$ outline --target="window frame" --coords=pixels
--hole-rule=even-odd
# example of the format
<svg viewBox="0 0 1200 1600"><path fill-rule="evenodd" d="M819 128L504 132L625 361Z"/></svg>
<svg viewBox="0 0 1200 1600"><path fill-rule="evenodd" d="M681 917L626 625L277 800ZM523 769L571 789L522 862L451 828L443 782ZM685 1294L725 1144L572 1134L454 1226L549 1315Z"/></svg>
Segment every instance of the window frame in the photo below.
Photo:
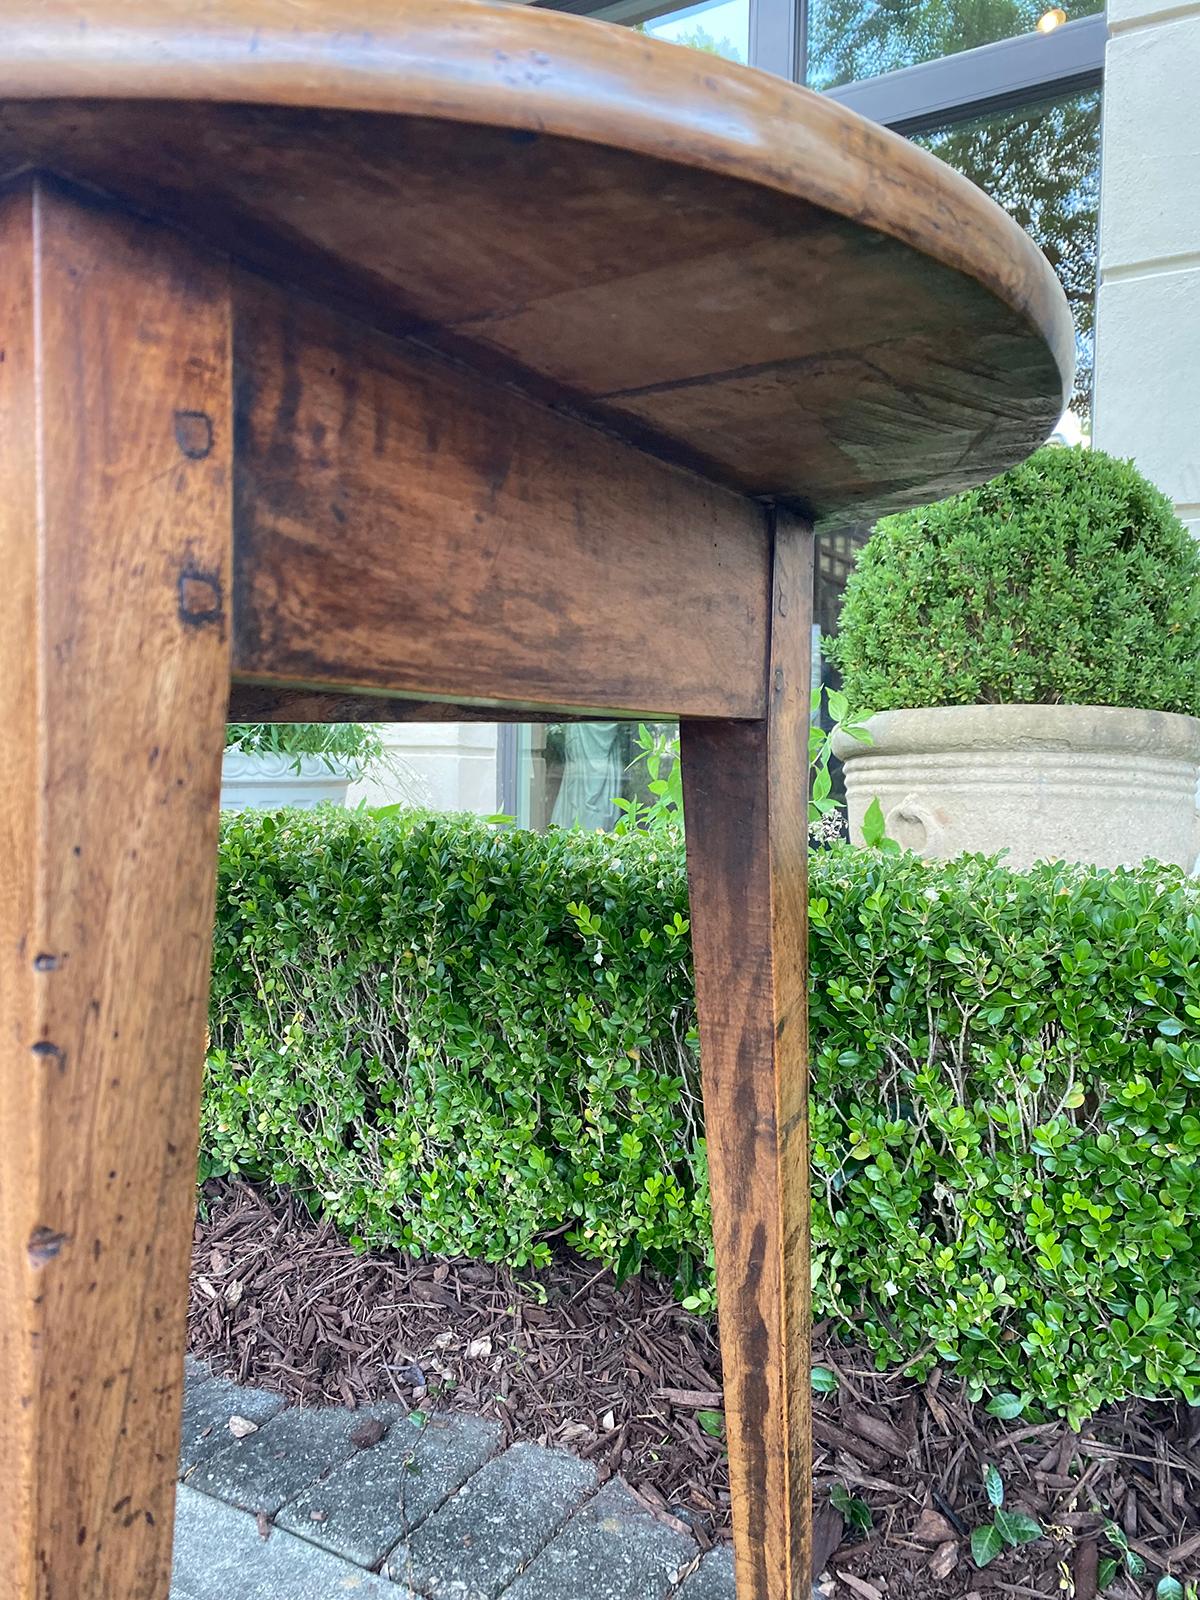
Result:
<svg viewBox="0 0 1200 1600"><path fill-rule="evenodd" d="M1032 32L818 92L903 135L931 131L955 122L1102 84L1107 26L1105 13L1069 21L1047 34ZM808 0L749 0L749 64L803 85L805 76ZM631 25L675 8L649 0L533 0L539 6Z"/></svg>
<svg viewBox="0 0 1200 1600"><path fill-rule="evenodd" d="M823 91L828 97L903 135L931 131L953 123L1102 85L1107 26L1104 13L1065 23L1048 34L1025 34Z"/></svg>

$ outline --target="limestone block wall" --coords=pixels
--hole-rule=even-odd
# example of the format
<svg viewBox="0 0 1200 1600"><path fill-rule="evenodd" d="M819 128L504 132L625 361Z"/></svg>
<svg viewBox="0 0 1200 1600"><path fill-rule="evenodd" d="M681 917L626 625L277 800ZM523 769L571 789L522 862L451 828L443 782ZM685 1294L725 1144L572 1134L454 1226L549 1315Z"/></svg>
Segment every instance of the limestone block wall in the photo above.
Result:
<svg viewBox="0 0 1200 1600"><path fill-rule="evenodd" d="M488 816L498 811L497 777L498 725L489 723L429 723L387 724L380 730L390 759L383 769L351 787L347 802L351 807L363 800L372 805L402 801L448 811L465 810Z"/></svg>
<svg viewBox="0 0 1200 1600"><path fill-rule="evenodd" d="M1117 455L1130 456L1174 500L1183 518L1200 537L1200 117L1197 113L1197 87L1200 83L1200 0L1171 4L1158 0L1109 0L1109 29L1104 90L1097 333L1093 439L1097 446Z"/></svg>

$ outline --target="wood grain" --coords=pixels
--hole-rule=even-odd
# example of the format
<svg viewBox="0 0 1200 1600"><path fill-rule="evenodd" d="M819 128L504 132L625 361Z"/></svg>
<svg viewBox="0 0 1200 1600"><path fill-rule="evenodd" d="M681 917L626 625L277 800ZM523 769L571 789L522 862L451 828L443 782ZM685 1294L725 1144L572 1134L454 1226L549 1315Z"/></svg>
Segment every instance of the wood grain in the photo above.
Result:
<svg viewBox="0 0 1200 1600"><path fill-rule="evenodd" d="M811 1600L811 1433L809 1209L807 1094L807 753L811 665L812 535L803 523L781 512L775 528L767 716L761 723L683 723L681 730L689 876L734 1520L738 1600Z"/></svg>
<svg viewBox="0 0 1200 1600"><path fill-rule="evenodd" d="M518 708L486 708L458 703L403 698L392 695L280 689L236 682L232 683L227 715L230 722L386 723L495 722L553 722L577 720L586 714Z"/></svg>
<svg viewBox="0 0 1200 1600"><path fill-rule="evenodd" d="M859 520L977 483L1027 454L1055 424L1073 375L1073 337L1065 299L1041 252L980 191L915 147L782 80L581 18L474 0L9 0L0 17L0 185L4 361L0 361L0 628L9 770L0 807L0 1386L0 1570L20 1600L163 1600L168 1566L187 1246L211 917L218 754L232 658L241 693L391 695L482 710L680 715L741 1600L806 1600L811 1567L804 877L811 547L806 517ZM210 251L238 260L235 338L229 273Z"/></svg>
<svg viewBox="0 0 1200 1600"><path fill-rule="evenodd" d="M0 173L44 166L117 195L323 297L343 296L366 321L428 342L591 413L618 431L744 492L788 500L824 518L864 517L969 486L1020 459L1054 427L1070 386L1074 346L1067 304L1044 256L981 191L922 151L826 99L762 73L579 17L467 0L94 0L10 0L0 21Z"/></svg>
<svg viewBox="0 0 1200 1600"><path fill-rule="evenodd" d="M366 688L477 705L658 715L753 716L761 714L767 535L764 509L413 346L394 342L298 298L246 278L238 285L234 356L237 376L236 521L233 671L242 683L338 689Z"/></svg>
<svg viewBox="0 0 1200 1600"><path fill-rule="evenodd" d="M3 358L0 362L0 652L5 690L0 715L6 759L0 811L0 1418L0 1570L5 1594L17 1600L165 1600L169 1572L188 1267L214 895L217 791L228 668L231 394L228 296L219 273L187 261L170 235L67 203L40 185L27 185L0 209Z"/></svg>

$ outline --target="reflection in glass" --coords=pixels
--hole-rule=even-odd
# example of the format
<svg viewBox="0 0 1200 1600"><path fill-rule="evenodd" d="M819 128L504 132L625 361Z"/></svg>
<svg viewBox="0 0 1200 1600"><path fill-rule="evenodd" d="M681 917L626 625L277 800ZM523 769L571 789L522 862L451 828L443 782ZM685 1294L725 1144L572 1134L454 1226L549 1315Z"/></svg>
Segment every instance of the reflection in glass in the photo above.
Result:
<svg viewBox="0 0 1200 1600"><path fill-rule="evenodd" d="M913 0L809 0L805 80L814 88L827 89L1034 31L1048 8L1043 0ZM1103 11L1103 0L1070 0L1064 20L1071 20Z"/></svg>
<svg viewBox="0 0 1200 1600"><path fill-rule="evenodd" d="M1075 322L1077 369L1071 409L1088 432L1093 365L1100 146L1100 91L1086 90L1060 99L971 119L931 133L916 136L913 140L973 180L1001 205L1041 247L1054 268L1068 296Z"/></svg>
<svg viewBox="0 0 1200 1600"><path fill-rule="evenodd" d="M637 30L654 37L709 52L744 64L749 58L749 0L702 0L698 4L670 9L636 24Z"/></svg>
<svg viewBox="0 0 1200 1600"><path fill-rule="evenodd" d="M609 831L620 815L614 800L622 794L622 724L618 722L568 723L563 731L564 759L563 771L550 819L554 826Z"/></svg>
<svg viewBox="0 0 1200 1600"><path fill-rule="evenodd" d="M519 826L542 830L549 826L611 831L622 814L615 801L619 799L647 804L651 800L646 767L637 743L638 724L630 722L603 722L530 725L519 726L514 816ZM651 723L646 726L657 732L674 731L670 724Z"/></svg>

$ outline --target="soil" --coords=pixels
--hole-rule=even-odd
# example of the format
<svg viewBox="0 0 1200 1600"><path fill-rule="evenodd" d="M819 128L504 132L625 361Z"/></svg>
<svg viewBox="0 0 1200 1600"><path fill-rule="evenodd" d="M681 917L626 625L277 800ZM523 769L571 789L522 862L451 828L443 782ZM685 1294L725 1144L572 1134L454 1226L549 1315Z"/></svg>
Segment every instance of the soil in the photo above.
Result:
<svg viewBox="0 0 1200 1600"><path fill-rule="evenodd" d="M688 1526L705 1547L729 1537L728 1471L721 1427L721 1365L715 1322L683 1312L666 1283L643 1274L618 1286L611 1274L561 1248L548 1269L522 1272L466 1260L415 1260L393 1253L359 1254L287 1192L237 1181L207 1183L195 1235L189 1326L189 1349L226 1376L279 1391L296 1403L349 1405L388 1397L414 1409L467 1411L499 1418L509 1437L565 1447L624 1477L657 1515ZM814 1497L820 1587L835 1600L962 1600L967 1596L1094 1599L1103 1562L1117 1555L1111 1525L1123 1532L1138 1578L1122 1570L1104 1593L1112 1600L1144 1600L1167 1570L1183 1581L1200 1577L1200 1413L1180 1403L1129 1401L1072 1432L1064 1421L999 1420L965 1401L960 1386L941 1368L919 1383L903 1370L877 1373L867 1352L816 1328L813 1361L836 1376L836 1391L815 1397ZM1038 1519L1045 1536L975 1567L970 1532L992 1519L982 1476L988 1463L1002 1474L1006 1508Z"/></svg>

